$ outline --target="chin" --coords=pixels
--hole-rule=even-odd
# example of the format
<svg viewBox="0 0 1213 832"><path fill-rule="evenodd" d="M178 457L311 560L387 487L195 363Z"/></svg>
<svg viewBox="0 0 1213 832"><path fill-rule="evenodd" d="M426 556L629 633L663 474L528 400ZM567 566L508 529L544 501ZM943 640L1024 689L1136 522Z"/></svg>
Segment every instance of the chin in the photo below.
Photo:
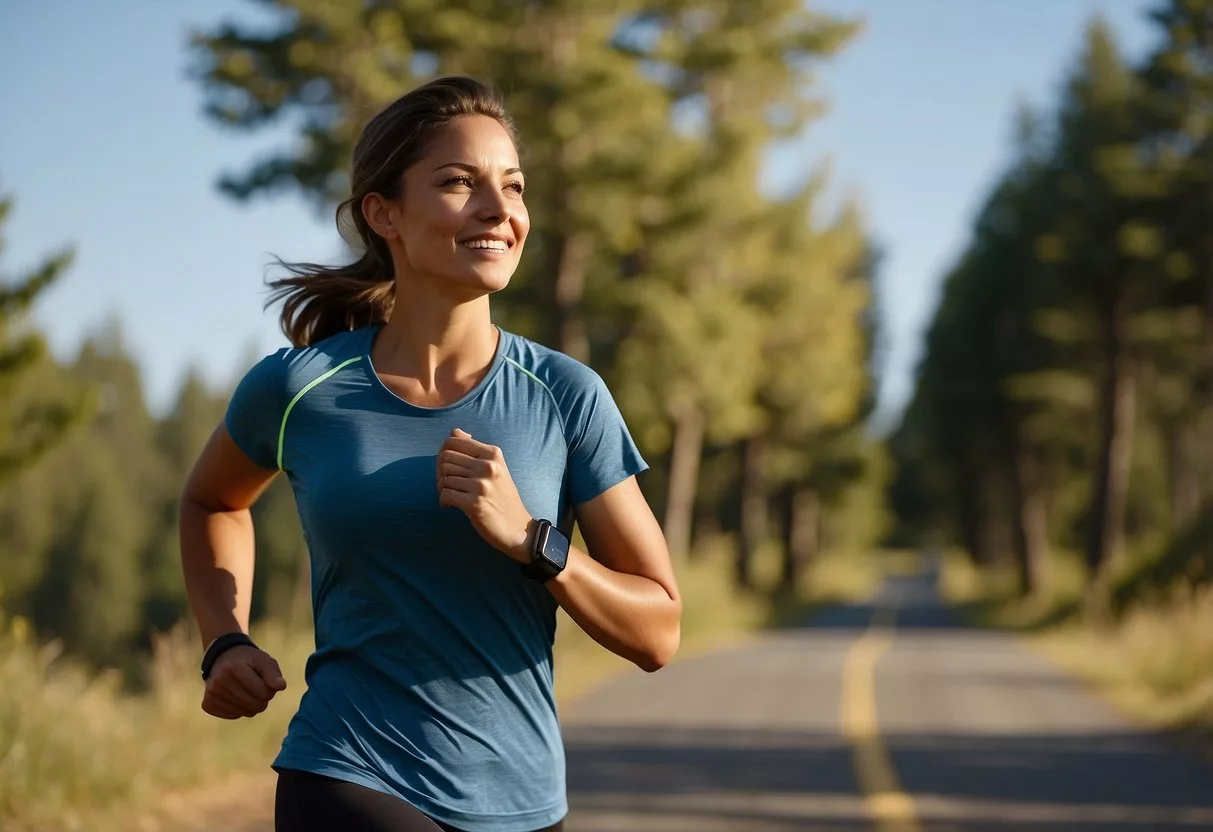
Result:
<svg viewBox="0 0 1213 832"><path fill-rule="evenodd" d="M511 281L514 271L513 267L453 275L448 279L451 283L455 284L461 289L477 296L499 292L507 287Z"/></svg>

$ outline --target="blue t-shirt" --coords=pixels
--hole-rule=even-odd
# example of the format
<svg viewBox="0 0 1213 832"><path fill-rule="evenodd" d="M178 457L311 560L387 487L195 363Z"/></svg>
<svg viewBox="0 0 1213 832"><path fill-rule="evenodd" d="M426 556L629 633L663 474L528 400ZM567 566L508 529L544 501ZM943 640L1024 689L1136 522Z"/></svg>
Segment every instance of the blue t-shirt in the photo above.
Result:
<svg viewBox="0 0 1213 832"><path fill-rule="evenodd" d="M569 534L573 521L572 508L646 468L612 397L597 372L567 356L503 330L488 374L458 402L437 409L412 405L391 392L376 375L369 353L379 325L334 335L310 347L279 350L258 362L239 383L226 413L225 426L238 446L259 466L284 470L292 486L310 556L316 648L305 666L307 689L273 766L323 774L399 796L444 823L474 832L525 832L557 823L567 812L564 751L553 692L552 648L558 606L547 588L521 575L519 564L483 541L460 509L438 506L435 456L456 426L477 440L499 446L523 502L533 517L550 519Z"/></svg>

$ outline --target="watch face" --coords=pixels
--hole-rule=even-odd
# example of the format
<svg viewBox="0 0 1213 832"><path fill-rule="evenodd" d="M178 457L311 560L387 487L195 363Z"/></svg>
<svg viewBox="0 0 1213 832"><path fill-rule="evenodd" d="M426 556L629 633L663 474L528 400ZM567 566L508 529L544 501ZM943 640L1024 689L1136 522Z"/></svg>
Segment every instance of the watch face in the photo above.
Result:
<svg viewBox="0 0 1213 832"><path fill-rule="evenodd" d="M567 539L562 533L557 530L547 536L544 552L544 557L561 568L564 567L567 561L569 544Z"/></svg>

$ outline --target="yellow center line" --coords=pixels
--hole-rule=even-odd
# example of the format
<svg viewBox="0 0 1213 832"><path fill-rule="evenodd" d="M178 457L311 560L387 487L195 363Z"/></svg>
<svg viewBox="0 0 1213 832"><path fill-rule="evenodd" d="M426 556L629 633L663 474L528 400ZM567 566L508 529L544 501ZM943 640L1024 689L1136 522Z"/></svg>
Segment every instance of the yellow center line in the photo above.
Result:
<svg viewBox="0 0 1213 832"><path fill-rule="evenodd" d="M840 718L842 730L852 744L854 770L864 797L865 810L881 832L921 832L913 798L901 791L890 756L879 735L876 701L875 674L876 663L892 644L896 612L893 606L878 606L874 613L869 628L853 645L846 658L843 670L841 711Z"/></svg>

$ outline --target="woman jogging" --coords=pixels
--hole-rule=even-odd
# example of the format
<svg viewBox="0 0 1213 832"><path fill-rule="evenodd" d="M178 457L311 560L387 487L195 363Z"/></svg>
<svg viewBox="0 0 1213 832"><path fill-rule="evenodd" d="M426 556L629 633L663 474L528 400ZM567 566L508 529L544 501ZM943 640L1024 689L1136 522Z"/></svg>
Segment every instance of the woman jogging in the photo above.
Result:
<svg viewBox="0 0 1213 832"><path fill-rule="evenodd" d="M448 830L508 832L560 829L567 810L563 745L553 693L552 646L558 605L601 645L650 672L665 665L678 648L681 604L664 538L634 478L646 467L602 378L583 364L493 325L489 297L508 286L530 228L513 122L491 90L470 78L443 78L408 93L371 119L354 148L350 197L338 210L338 224L356 227L364 254L348 266L295 265L274 285L292 345L263 358L241 379L222 421L195 465L181 500L181 552L189 599L203 639L204 712L227 720L255 716L285 686L278 665L247 636L255 543L249 508L280 470L293 488L310 557L316 646L305 667L307 689L273 765L278 777L275 813L277 832ZM576 519L589 553L568 544Z"/></svg>

